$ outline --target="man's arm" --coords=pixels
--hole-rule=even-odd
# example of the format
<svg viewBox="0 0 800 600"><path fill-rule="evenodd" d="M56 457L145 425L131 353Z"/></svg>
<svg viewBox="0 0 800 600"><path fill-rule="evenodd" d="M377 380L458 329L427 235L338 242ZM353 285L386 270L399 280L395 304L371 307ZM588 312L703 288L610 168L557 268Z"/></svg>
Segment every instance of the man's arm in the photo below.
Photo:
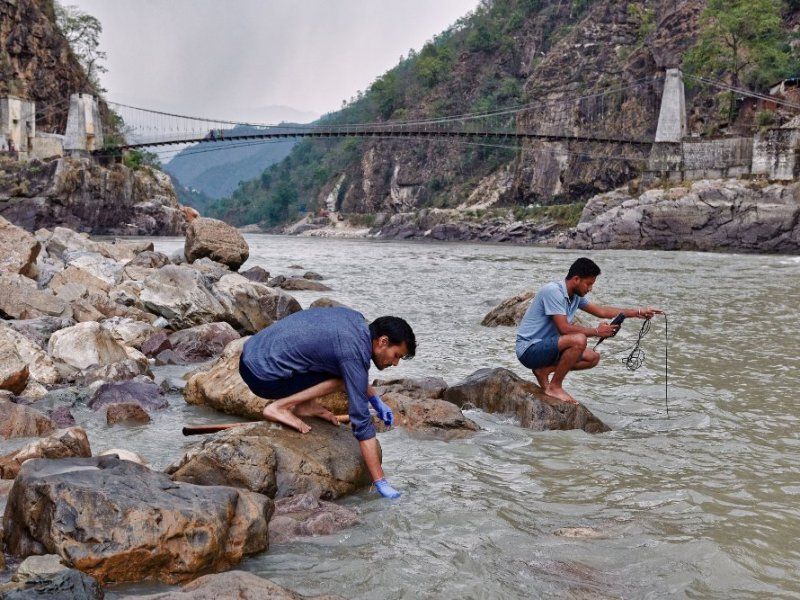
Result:
<svg viewBox="0 0 800 600"><path fill-rule="evenodd" d="M664 314L661 310L653 307L635 308L623 308L598 305L590 302L581 307L582 310L600 318L612 318L622 313L628 318L651 318L657 314Z"/></svg>
<svg viewBox="0 0 800 600"><path fill-rule="evenodd" d="M551 315L555 325L558 330L560 335L565 335L579 333L586 335L588 337L610 337L618 330L619 326L613 326L607 323L602 323L595 327L586 327L568 322L566 315L560 314L557 315Z"/></svg>
<svg viewBox="0 0 800 600"><path fill-rule="evenodd" d="M345 360L340 365L341 372L348 398L348 408L353 434L359 442L360 449L373 482L383 479L384 475L381 463L376 434L369 408L367 395L369 387L368 382L368 372L358 360Z"/></svg>

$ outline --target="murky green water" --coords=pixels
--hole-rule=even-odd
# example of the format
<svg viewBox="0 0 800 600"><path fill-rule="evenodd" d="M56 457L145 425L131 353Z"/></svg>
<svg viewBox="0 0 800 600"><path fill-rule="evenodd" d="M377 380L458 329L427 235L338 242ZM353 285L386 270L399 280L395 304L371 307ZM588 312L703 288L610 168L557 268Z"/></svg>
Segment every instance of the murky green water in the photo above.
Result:
<svg viewBox="0 0 800 600"><path fill-rule="evenodd" d="M800 328L800 258L691 253L606 251L590 253L603 270L592 296L596 302L626 305L659 305L670 314L670 419L664 408L664 323L657 320L644 344L648 357L645 366L632 374L620 364L621 353L638 331L637 321L628 321L618 337L603 344L604 360L596 370L570 375L565 387L615 430L595 437L579 432L529 432L500 416L469 413L484 429L472 439L448 442L420 439L397 429L381 436L387 475L405 495L394 503L364 492L344 501L362 511L362 524L338 535L280 546L244 562L243 567L306 594L334 593L353 598L663 598L749 598L800 597L800 482L797 391L800 380L796 336ZM407 243L250 236L251 265L259 264L274 274L290 274L292 263L324 274L334 293L294 293L304 306L325 294L363 311L369 319L388 313L405 317L415 329L419 344L417 358L383 373L395 376L439 375L452 384L481 367L502 366L526 375L514 357L514 329L480 327L483 314L504 298L561 277L578 253L548 249L460 244ZM185 420L230 420L184 406L177 395L172 408L160 414L149 427L108 429L99 419L88 426L94 451L116 446L137 450L159 468L179 456L185 441L175 434ZM172 252L182 241L160 239L156 249ZM154 591L152 587L134 586L123 591Z"/></svg>

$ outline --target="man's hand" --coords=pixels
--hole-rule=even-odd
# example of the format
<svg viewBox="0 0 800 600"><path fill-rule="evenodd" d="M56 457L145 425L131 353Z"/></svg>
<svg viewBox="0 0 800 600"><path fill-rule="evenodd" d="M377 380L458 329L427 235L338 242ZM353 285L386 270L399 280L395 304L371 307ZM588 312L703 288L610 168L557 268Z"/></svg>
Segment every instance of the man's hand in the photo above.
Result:
<svg viewBox="0 0 800 600"><path fill-rule="evenodd" d="M602 338L606 338L611 337L615 335L619 329L619 325L612 325L607 322L601 322L596 328L597 337Z"/></svg>
<svg viewBox="0 0 800 600"><path fill-rule="evenodd" d="M663 314L663 311L657 308L653 307L647 307L645 308L641 308L637 309L636 317L644 319L650 319L657 314Z"/></svg>
<svg viewBox="0 0 800 600"><path fill-rule="evenodd" d="M384 403L378 395L369 396L369 402L375 410L379 417L387 427L391 427L393 424L393 413L389 406Z"/></svg>

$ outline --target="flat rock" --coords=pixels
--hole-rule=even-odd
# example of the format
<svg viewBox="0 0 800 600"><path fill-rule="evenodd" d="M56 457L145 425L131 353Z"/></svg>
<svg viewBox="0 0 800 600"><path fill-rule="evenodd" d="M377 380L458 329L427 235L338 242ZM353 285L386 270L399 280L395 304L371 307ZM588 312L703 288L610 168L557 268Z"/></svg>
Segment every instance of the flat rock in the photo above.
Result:
<svg viewBox="0 0 800 600"><path fill-rule="evenodd" d="M177 590L144 596L125 596L120 600L220 600L225 598L247 600L343 600L338 596L329 595L319 596L305 596L283 587L273 582L246 571L230 571L220 574L202 576Z"/></svg>
<svg viewBox="0 0 800 600"><path fill-rule="evenodd" d="M112 425L120 423L124 423L145 424L151 421L150 415L139 404L132 402L124 402L122 403L112 403L107 405L106 421L108 425Z"/></svg>
<svg viewBox="0 0 800 600"><path fill-rule="evenodd" d="M28 578L23 582L8 585L2 596L3 600L37 600L45 598L52 600L101 600L105 597L101 586L95 579L75 569L65 568L53 573L43 573Z"/></svg>
<svg viewBox="0 0 800 600"><path fill-rule="evenodd" d="M30 407L13 403L8 401L0 401L0 438L36 437L49 434L56 430L56 425L44 414Z"/></svg>
<svg viewBox="0 0 800 600"><path fill-rule="evenodd" d="M102 328L99 323L91 321L77 324L53 333L48 343L48 351L51 356L68 364L78 369L85 369L93 365L105 365L125 360L128 356L123 345L116 341L108 331Z"/></svg>
<svg viewBox="0 0 800 600"><path fill-rule="evenodd" d="M478 426L471 420L464 416L460 408L454 404L445 400L430 398L412 398L396 392L391 392L383 395L382 399L392 409L395 420L395 425L414 430L435 433L445 432L450 433L469 433L479 430Z"/></svg>
<svg viewBox="0 0 800 600"><path fill-rule="evenodd" d="M143 409L156 410L166 408L169 404L160 387L152 381L142 381L129 380L125 381L105 383L99 386L87 404L94 411L113 404L134 404L139 406Z"/></svg>
<svg viewBox="0 0 800 600"><path fill-rule="evenodd" d="M319 499L312 494L301 494L296 496L275 500L275 511L269 524L270 540L272 544L289 542L299 538L329 535L353 526L359 521L359 512L353 508L342 506Z"/></svg>
<svg viewBox="0 0 800 600"><path fill-rule="evenodd" d="M40 242L32 235L25 230L14 225L4 218L0 216L0 273L17 274L30 277L34 276L37 257L41 248Z"/></svg>
<svg viewBox="0 0 800 600"><path fill-rule="evenodd" d="M231 273L222 277L211 287L214 295L224 308L224 315L223 320L230 322L243 333L252 334L270 325L274 322L288 315L303 310L298 301L290 295L283 292L249 280L238 274Z"/></svg>
<svg viewBox="0 0 800 600"><path fill-rule="evenodd" d="M523 379L507 369L499 368L491 369L487 368L478 370L462 382L448 388L444 394L444 399L461 407L475 407L490 413L514 414L522 427L538 431L580 429L590 433L601 433L611 430L582 404L576 405L564 402L546 395L537 384Z"/></svg>
<svg viewBox="0 0 800 600"><path fill-rule="evenodd" d="M378 379L374 380L372 384L377 390L379 394L392 393L398 393L416 399L423 399L427 398L442 399L444 392L448 386L445 380L439 377L422 377L420 378L403 378L382 380Z"/></svg>
<svg viewBox="0 0 800 600"><path fill-rule="evenodd" d="M290 277L281 282L278 287L290 291L332 291L330 287L317 281L310 280L300 277Z"/></svg>
<svg viewBox="0 0 800 600"><path fill-rule="evenodd" d="M22 464L27 460L35 458L47 458L52 459L74 457L91 457L91 450L86 431L78 426L56 431L47 437L35 441L13 452L0 457L0 478L5 479L13 479L17 476Z"/></svg>
<svg viewBox="0 0 800 600"><path fill-rule="evenodd" d="M200 325L173 333L168 338L169 347L164 349L171 350L174 354L174 358L169 364L189 364L205 361L219 357L226 346L233 341L241 337L227 322L218 322Z"/></svg>
<svg viewBox="0 0 800 600"><path fill-rule="evenodd" d="M84 370L75 378L76 382L88 387L95 382L118 382L131 380L143 376L152 378L152 374L150 370L147 362L137 358L127 358L118 362L104 365L93 365Z"/></svg>
<svg viewBox="0 0 800 600"><path fill-rule="evenodd" d="M167 265L152 272L144 281L139 297L146 309L165 318L174 329L181 329L205 323L223 320L225 309L206 286L205 277L199 272L186 265Z"/></svg>
<svg viewBox="0 0 800 600"><path fill-rule="evenodd" d="M194 485L173 482L166 475L152 471L143 466L111 456L52 460L36 459L24 463L9 496L4 518L5 538L8 552L22 558L32 554L55 553L68 565L87 573L102 583L153 580L171 583L185 581L203 573L230 569L244 557L267 548L267 525L273 510L273 501L262 495L227 487Z"/></svg>
<svg viewBox="0 0 800 600"><path fill-rule="evenodd" d="M528 291L505 300L486 315L480 324L488 327L505 326L514 326L519 325L532 299L535 295L535 291Z"/></svg>
<svg viewBox="0 0 800 600"><path fill-rule="evenodd" d="M176 480L205 485L226 485L240 487L276 498L281 498L307 493L317 498L334 499L371 484L371 479L361 456L359 445L348 427L338 427L316 418L306 419L313 431L305 435L281 426L265 422L239 426L214 435L193 448L179 461L165 470Z"/></svg>
<svg viewBox="0 0 800 600"><path fill-rule="evenodd" d="M303 278L309 280L317 280L315 281L323 280L324 278L321 274L311 271L306 271L308 272L304 273Z"/></svg>
<svg viewBox="0 0 800 600"><path fill-rule="evenodd" d="M234 228L221 220L199 217L191 221L187 229L184 251L187 261L192 262L203 257L207 257L215 261L226 265L235 271L249 258L249 248L243 236Z"/></svg>

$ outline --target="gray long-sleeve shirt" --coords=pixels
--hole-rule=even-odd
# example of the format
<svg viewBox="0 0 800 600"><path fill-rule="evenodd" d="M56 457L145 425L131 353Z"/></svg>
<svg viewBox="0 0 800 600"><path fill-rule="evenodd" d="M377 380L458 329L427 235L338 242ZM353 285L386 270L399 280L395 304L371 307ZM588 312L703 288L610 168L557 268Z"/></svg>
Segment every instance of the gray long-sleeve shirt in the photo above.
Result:
<svg viewBox="0 0 800 600"><path fill-rule="evenodd" d="M286 380L299 373L317 372L330 373L335 377L343 379L348 399L348 410L354 435L360 442L376 436L369 409L367 394L369 366L372 354L371 336L368 325L362 314L349 308L339 307L335 308L315 308L297 312L278 321L254 335L244 345L241 359L255 376L265 381Z"/></svg>

